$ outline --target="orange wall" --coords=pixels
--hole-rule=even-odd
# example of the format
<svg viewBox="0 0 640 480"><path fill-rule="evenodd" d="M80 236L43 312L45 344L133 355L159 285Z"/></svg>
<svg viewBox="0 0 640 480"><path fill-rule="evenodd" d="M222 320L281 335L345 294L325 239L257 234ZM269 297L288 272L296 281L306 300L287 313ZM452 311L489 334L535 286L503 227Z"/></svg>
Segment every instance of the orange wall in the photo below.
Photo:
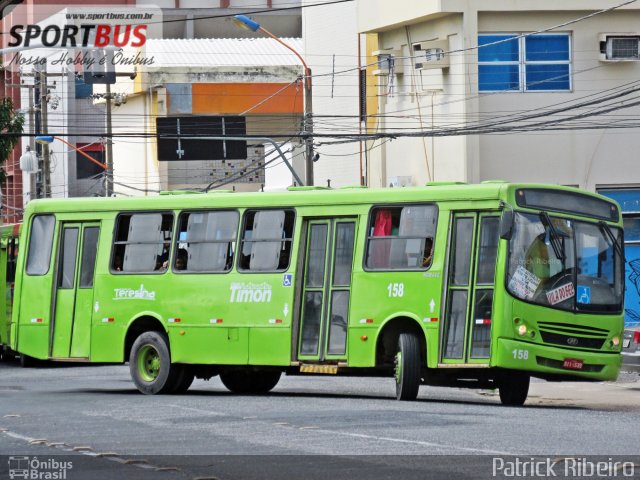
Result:
<svg viewBox="0 0 640 480"><path fill-rule="evenodd" d="M298 84L289 85L281 83L250 83L245 84L237 83L218 83L214 84L192 84L192 114L237 114L250 110L250 114L280 114L303 113L303 105L304 89ZM265 101L270 95L275 95ZM255 108L250 108L264 102Z"/></svg>

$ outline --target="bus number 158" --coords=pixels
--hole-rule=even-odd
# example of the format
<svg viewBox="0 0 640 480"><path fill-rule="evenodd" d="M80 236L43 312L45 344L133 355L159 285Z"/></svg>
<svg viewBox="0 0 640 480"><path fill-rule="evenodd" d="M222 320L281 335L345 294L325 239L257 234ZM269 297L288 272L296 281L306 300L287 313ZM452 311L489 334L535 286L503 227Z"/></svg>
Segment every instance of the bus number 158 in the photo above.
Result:
<svg viewBox="0 0 640 480"><path fill-rule="evenodd" d="M402 283L389 283L388 286L388 293L389 297L403 297L404 293L404 284Z"/></svg>

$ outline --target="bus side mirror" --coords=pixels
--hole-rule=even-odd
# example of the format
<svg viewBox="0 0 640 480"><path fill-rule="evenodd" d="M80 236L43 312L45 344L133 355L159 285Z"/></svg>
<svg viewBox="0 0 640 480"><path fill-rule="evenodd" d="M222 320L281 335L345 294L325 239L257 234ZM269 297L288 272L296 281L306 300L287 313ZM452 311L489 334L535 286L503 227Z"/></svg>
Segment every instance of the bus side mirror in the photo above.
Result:
<svg viewBox="0 0 640 480"><path fill-rule="evenodd" d="M510 240L512 236L513 231L514 217L514 212L511 210L505 210L502 215L500 223L500 239Z"/></svg>

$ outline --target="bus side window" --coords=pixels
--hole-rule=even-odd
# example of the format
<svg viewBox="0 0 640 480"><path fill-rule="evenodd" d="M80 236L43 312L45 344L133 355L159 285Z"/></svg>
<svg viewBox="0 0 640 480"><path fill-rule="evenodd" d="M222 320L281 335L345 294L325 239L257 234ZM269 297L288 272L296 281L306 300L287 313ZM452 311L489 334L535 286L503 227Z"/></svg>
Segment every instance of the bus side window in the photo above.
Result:
<svg viewBox="0 0 640 480"><path fill-rule="evenodd" d="M206 212L199 212L183 213L180 218L180 229L178 237L173 271L196 272L226 272L231 270L233 262L233 250L236 238L239 221L239 215L237 211L210 211Z"/></svg>
<svg viewBox="0 0 640 480"><path fill-rule="evenodd" d="M160 213L147 213L143 214L125 214L118 216L112 263L112 270L116 272L144 273L161 272L166 271L169 259L170 242L172 237L173 215Z"/></svg>
<svg viewBox="0 0 640 480"><path fill-rule="evenodd" d="M242 271L265 272L285 271L289 265L295 216L293 210L259 210L261 211L246 211L243 232L240 258L238 269Z"/></svg>
<svg viewBox="0 0 640 480"><path fill-rule="evenodd" d="M371 210L369 234L367 242L366 268L374 270L419 270L428 268L432 261L437 215L437 210L435 206L427 205L409 205L405 206L377 207Z"/></svg>
<svg viewBox="0 0 640 480"><path fill-rule="evenodd" d="M38 215L33 218L30 234L26 268L27 275L46 275L49 269L53 244L53 236L55 224L55 217L52 215Z"/></svg>

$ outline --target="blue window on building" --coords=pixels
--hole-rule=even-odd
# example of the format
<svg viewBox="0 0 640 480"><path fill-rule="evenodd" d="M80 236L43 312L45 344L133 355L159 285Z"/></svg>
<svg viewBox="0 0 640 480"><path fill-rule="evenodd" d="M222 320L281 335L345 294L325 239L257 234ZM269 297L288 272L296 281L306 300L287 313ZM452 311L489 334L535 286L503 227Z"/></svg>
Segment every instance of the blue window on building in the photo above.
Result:
<svg viewBox="0 0 640 480"><path fill-rule="evenodd" d="M569 91L571 87L571 74L570 35L566 33L556 33L552 34L537 34L518 38L520 34L482 34L478 36L479 91Z"/></svg>
<svg viewBox="0 0 640 480"><path fill-rule="evenodd" d="M77 99L86 98L90 97L93 93L93 85L84 83L83 79L76 77L75 82L75 98Z"/></svg>
<svg viewBox="0 0 640 480"><path fill-rule="evenodd" d="M624 229L625 257L626 261L625 272L625 325L630 326L640 326L640 189L599 189L598 192L620 203L623 217Z"/></svg>

